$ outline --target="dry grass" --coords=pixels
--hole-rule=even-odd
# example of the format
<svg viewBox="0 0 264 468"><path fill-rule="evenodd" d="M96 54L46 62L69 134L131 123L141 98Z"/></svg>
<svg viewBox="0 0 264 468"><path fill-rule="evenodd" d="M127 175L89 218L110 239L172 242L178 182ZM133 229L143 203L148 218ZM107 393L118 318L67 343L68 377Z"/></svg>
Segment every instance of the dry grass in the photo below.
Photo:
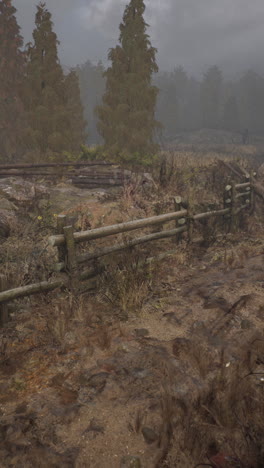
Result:
<svg viewBox="0 0 264 468"><path fill-rule="evenodd" d="M147 262L147 257L141 256L139 252L128 247L121 256L113 256L107 263L106 268L99 281L99 287L101 299L111 305L114 311L123 319L127 319L130 314L138 314L149 296L151 288L153 270L153 266Z"/></svg>
<svg viewBox="0 0 264 468"><path fill-rule="evenodd" d="M223 465L213 464L214 456L221 453L233 458L236 464L223 466L235 466L239 468L262 468L264 461L264 440L263 423L264 401L263 397L264 381L264 369L259 367L264 364L264 340L252 337L248 343L241 349L238 361L230 363L226 361L224 349L219 354L217 360L204 348L196 341L189 345L189 349L185 348L185 357L192 366L194 377L197 370L201 381L193 379L193 389L189 388L189 393L181 397L176 397L171 383L173 376L168 379L161 400L161 427L159 444L161 449L156 466L172 468L179 466L184 467L201 466L197 463L208 463L217 468Z"/></svg>

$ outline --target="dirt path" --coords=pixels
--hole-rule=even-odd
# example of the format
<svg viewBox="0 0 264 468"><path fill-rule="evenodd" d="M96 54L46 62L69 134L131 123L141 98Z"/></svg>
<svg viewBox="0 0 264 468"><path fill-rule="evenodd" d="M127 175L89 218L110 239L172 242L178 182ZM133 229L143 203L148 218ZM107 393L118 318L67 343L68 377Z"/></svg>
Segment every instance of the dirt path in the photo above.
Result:
<svg viewBox="0 0 264 468"><path fill-rule="evenodd" d="M208 250L202 259L197 257L191 264L179 266L177 258L171 257L159 267L159 274L154 283L152 296L139 316L130 317L129 321L122 324L112 317L110 309L97 301L97 297L90 297L70 322L70 328L65 331L63 318L71 312L60 297L50 303L24 302L7 327L1 331L0 340L2 355L0 366L0 467L39 467L116 468L189 467L204 460L202 448L190 448L188 444L180 451L182 440L178 433L180 415L187 406L196 405L201 395L206 393L212 380L221 369L228 375L241 361L241 352L255 339L263 336L264 290L264 262L263 243L260 239L249 252L237 249L230 257L224 248ZM259 362L258 372L264 371L263 362ZM224 423L208 422L218 428ZM260 386L261 380L258 374L254 379ZM53 335L47 328L47 321L53 329ZM223 438L221 448L227 446ZM181 409L176 405L181 401Z"/></svg>

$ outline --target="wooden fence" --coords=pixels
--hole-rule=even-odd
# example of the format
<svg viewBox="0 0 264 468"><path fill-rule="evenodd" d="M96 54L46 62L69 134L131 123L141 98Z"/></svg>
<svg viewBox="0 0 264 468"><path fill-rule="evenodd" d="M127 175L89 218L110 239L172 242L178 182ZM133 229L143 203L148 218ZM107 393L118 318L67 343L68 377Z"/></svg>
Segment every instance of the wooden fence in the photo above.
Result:
<svg viewBox="0 0 264 468"><path fill-rule="evenodd" d="M73 185L79 188L90 189L101 187L118 187L123 185L130 180L132 173L129 171L116 166L115 164L102 161L90 161L86 162L49 163L37 164L14 164L0 165L0 178L11 177L21 177L25 178L38 177L46 177L50 179L55 179L62 176L66 176L70 180Z"/></svg>
<svg viewBox="0 0 264 468"><path fill-rule="evenodd" d="M214 217L222 217L227 232L235 232L238 215L244 210L253 211L254 207L254 185L253 176L247 176L247 181L243 183L227 185L224 191L223 201L224 205L222 209L194 214L189 204L183 203L182 197L175 197L174 202L175 211L151 217L98 228L81 232L74 232L73 225L67 225L67 217L63 215L57 217L57 234L49 237L49 244L57 249L58 261L55 267L56 272L67 272L66 278L24 286L9 290L4 277L0 275L0 320L3 325L8 319L7 302L16 299L38 293L47 292L65 286L74 290L80 282L94 277L102 271L100 268L96 271L92 268L79 272L80 265L87 264L91 266L94 260L115 252L119 252L128 248L153 241L169 238L174 238L179 241L185 231L189 243L194 242L194 233L196 222ZM172 221L176 222L175 228L152 233L137 237L125 242L115 243L110 246L80 254L78 252L78 244L136 230L165 224Z"/></svg>

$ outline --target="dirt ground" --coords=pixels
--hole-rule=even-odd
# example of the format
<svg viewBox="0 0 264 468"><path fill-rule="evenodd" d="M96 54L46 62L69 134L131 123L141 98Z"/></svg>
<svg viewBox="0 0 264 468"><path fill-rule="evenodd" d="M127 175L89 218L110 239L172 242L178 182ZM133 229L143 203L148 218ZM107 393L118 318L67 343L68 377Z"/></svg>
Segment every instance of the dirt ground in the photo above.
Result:
<svg viewBox="0 0 264 468"><path fill-rule="evenodd" d="M58 330L64 324L53 319L55 314L71 314L72 310L59 293L50 295L41 301L32 298L16 305L12 320L1 332L2 354L0 387L1 435L0 444L1 466L82 467L100 468L119 467L123 456L140 457L141 465L123 465L148 467L161 466L192 466L192 456L188 451L178 454L179 462L173 452L173 438L163 455L162 432L166 398L180 398L192 405L206 386L218 366L222 348L224 353L225 372L231 372L239 358L241 349L254 337L263 335L264 287L263 267L264 263L264 237L259 235L247 240L247 245L236 239L199 253L190 255L188 264L179 265L176 255L159 264L158 274L153 280L152 289L142 311L137 315L131 314L127 322L120 322L113 312L112 308L101 303L96 295L87 295L80 305L78 298L70 305L76 310L68 322L67 330ZM227 249L236 253L234 261L224 259ZM262 383L261 374L253 377L256 386ZM188 350L194 345L195 353L188 356ZM49 333L49 327L58 328L57 332ZM263 361L258 367L258 372L263 371ZM195 461L204 462L204 458Z"/></svg>
<svg viewBox="0 0 264 468"><path fill-rule="evenodd" d="M248 219L245 229L228 237L223 236L209 245L197 244L187 247L184 242L178 246L172 241L161 241L153 245L153 253L175 252L145 270L145 282L136 270L129 274L125 289L111 289L113 282L102 284L99 292L76 294L66 290L16 301L10 305L11 320L0 331L0 467L47 468L189 468L198 466L258 468L264 466L263 432L264 388L264 229L258 211ZM118 214L109 201L105 212L115 219ZM9 258L10 270L16 259ZM145 253L144 249L137 252L142 259Z"/></svg>

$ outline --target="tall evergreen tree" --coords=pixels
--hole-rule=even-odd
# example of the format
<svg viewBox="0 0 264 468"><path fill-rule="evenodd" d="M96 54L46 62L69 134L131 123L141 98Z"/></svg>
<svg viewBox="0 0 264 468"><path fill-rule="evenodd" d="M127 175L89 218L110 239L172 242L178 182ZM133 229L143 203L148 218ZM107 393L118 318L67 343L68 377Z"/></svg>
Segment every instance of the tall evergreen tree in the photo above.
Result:
<svg viewBox="0 0 264 468"><path fill-rule="evenodd" d="M72 69L65 79L65 84L67 100L67 107L69 119L69 125L68 132L67 145L68 151L74 153L78 153L80 148L80 143L85 143L87 135L86 134L86 122L84 119L84 113L83 106L81 101L80 92L79 82L77 73Z"/></svg>
<svg viewBox="0 0 264 468"><path fill-rule="evenodd" d="M57 36L53 29L51 14L47 9L45 3L40 3L37 7L37 11L35 21L36 26L33 32L33 43L28 44L27 91L25 100L28 116L29 125L27 137L30 150L27 157L31 160L34 156L38 158L55 159L62 157L64 152L73 151L79 151L80 145L84 143L83 126L83 122L81 122L81 109L76 102L74 112L78 106L77 119L81 126L79 130L73 125L71 113L73 110L73 99L77 98L78 91L76 82L72 74L66 82L58 57L57 47L59 43ZM74 93L74 97L67 95L67 90ZM77 134L73 134L75 130Z"/></svg>
<svg viewBox="0 0 264 468"><path fill-rule="evenodd" d="M0 160L6 160L20 157L22 150L21 141L24 117L21 99L22 86L25 64L25 56L21 50L23 44L23 40L20 34L20 30L15 16L16 10L13 6L11 0L0 0Z"/></svg>
<svg viewBox="0 0 264 468"><path fill-rule="evenodd" d="M162 124L162 139L167 140L172 140L176 133L178 128L179 112L179 106L177 96L177 92L175 84L172 78L172 73L164 72L157 75L155 79L155 83L159 89L159 93L157 99L156 114L157 118Z"/></svg>
<svg viewBox="0 0 264 468"><path fill-rule="evenodd" d="M257 73L252 70L248 70L242 77L238 84L238 91L240 104L241 122L244 128L250 129L248 130L255 133L259 134L263 133L264 129L264 78Z"/></svg>
<svg viewBox="0 0 264 468"><path fill-rule="evenodd" d="M103 96L105 91L105 81L103 64L99 62L95 65L88 60L82 65L77 67L76 70L79 78L81 97L84 108L84 116L89 129L88 134L88 144L102 144L102 139L97 130L97 118L94 111L97 106L101 105Z"/></svg>
<svg viewBox="0 0 264 468"><path fill-rule="evenodd" d="M204 127L211 128L218 128L220 124L221 118L222 94L223 79L221 70L217 66L213 66L205 73L204 78L202 85L201 92L202 106L203 122Z"/></svg>
<svg viewBox="0 0 264 468"><path fill-rule="evenodd" d="M177 125L178 129L183 130L187 128L187 122L188 116L186 115L187 109L186 110L188 93L189 82L187 74L182 66L177 66L179 67L175 68L172 74L173 81L175 85L178 105L178 120Z"/></svg>
<svg viewBox="0 0 264 468"><path fill-rule="evenodd" d="M120 152L131 154L137 152L142 155L152 153L156 148L153 139L155 131L159 125L155 118L155 108L158 88L152 85L152 73L159 71L155 59L156 49L152 47L146 31L148 26L144 20L145 5L143 0L131 0L123 15L123 21L120 25L119 45L110 50L108 57L112 64L105 73L106 81L106 89L102 105L97 107L97 114L99 118L98 129L104 139L106 147L113 153Z"/></svg>
<svg viewBox="0 0 264 468"><path fill-rule="evenodd" d="M223 117L223 128L230 131L238 131L240 127L239 118L239 113L238 104L236 96L230 95L225 102L224 106Z"/></svg>

